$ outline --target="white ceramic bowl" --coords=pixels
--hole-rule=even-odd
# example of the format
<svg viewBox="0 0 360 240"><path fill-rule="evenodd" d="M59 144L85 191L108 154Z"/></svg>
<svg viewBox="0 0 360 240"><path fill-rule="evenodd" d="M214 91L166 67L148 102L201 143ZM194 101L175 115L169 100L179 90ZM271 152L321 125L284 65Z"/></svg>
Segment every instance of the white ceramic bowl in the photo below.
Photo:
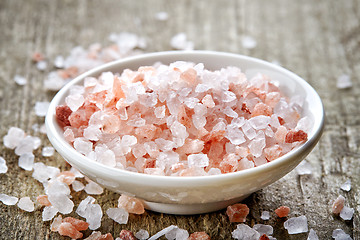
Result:
<svg viewBox="0 0 360 240"><path fill-rule="evenodd" d="M314 89L303 79L291 72L283 68L265 61L241 55L227 53L207 51L173 52L161 52L141 55L112 62L93 69L77 77L61 89L51 102L46 118L46 123L48 138L55 148L65 159L69 163L91 179L109 189L119 193L125 193L135 196L144 200L146 208L159 212L177 214L195 214L209 212L224 208L230 204L240 201L252 193L274 182L284 176L294 168L309 154L320 138L324 124L324 109L320 98ZM180 60L198 63L204 63L206 69L216 70L228 66L238 66L249 78L259 72L266 74L280 83L280 89L288 96L301 94L305 99L305 106L302 114L310 117L313 121L312 129L308 134L308 140L298 148L271 162L251 169L221 175L193 177L176 177L147 175L109 167L89 159L75 150L63 137L63 130L58 124L55 118L55 110L56 106L63 104L65 98L68 94L71 87L77 84L81 84L85 77L92 76L98 77L104 71L121 72L127 68L134 70L141 66L152 65L158 61L167 64Z"/></svg>

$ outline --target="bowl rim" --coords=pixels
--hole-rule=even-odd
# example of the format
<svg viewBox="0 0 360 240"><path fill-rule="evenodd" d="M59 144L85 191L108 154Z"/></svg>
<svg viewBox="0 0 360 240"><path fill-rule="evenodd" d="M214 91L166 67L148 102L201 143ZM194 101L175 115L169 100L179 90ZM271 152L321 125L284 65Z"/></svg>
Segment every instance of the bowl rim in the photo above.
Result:
<svg viewBox="0 0 360 240"><path fill-rule="evenodd" d="M62 156L65 155L73 161L75 165L84 165L97 171L109 173L113 176L121 176L135 178L142 182L156 183L160 186L163 181L167 184L207 184L212 182L233 180L235 178L243 178L255 174L264 174L271 169L279 167L284 164L288 164L299 155L309 152L316 144L320 138L324 128L324 124L325 114L323 105L321 99L316 91L303 79L294 73L282 67L260 59L239 54L225 52L200 50L193 51L167 51L142 54L121 59L104 64L94 68L76 77L58 91L50 103L48 111L45 120L48 138L54 147ZM203 176L183 176L185 177L173 176L149 175L150 174L138 173L107 166L95 161L91 160L77 151L56 131L55 107L62 103L60 101L72 86L76 85L86 77L97 74L104 69L131 62L161 57L172 56L192 56L200 55L212 57L218 56L235 58L259 64L265 65L288 76L302 85L318 102L320 108L314 120L319 118L319 121L315 121L312 132L307 141L284 155L270 162L256 167L235 172L217 175ZM154 59L154 63L158 60Z"/></svg>

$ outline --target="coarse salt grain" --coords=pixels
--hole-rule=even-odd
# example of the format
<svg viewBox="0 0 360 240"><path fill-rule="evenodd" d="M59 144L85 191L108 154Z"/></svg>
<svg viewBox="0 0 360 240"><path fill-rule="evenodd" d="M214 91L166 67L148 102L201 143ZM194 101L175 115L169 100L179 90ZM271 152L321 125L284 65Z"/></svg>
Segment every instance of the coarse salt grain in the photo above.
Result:
<svg viewBox="0 0 360 240"><path fill-rule="evenodd" d="M275 212L278 216L279 217L287 217L290 211L290 208L286 206L281 206L275 210Z"/></svg>
<svg viewBox="0 0 360 240"><path fill-rule="evenodd" d="M334 230L333 230L332 234L332 238L334 238L336 240L352 240L352 239L349 234L347 234L341 229L336 229Z"/></svg>
<svg viewBox="0 0 360 240"><path fill-rule="evenodd" d="M9 196L10 195L0 193L0 200L3 204L8 205L14 205L18 202L18 198L17 197Z"/></svg>
<svg viewBox="0 0 360 240"><path fill-rule="evenodd" d="M147 240L154 240L158 239L162 236L163 236L169 232L176 228L178 228L178 227L174 225L170 225L170 226L165 228L158 232Z"/></svg>
<svg viewBox="0 0 360 240"><path fill-rule="evenodd" d="M121 208L109 208L106 212L108 216L116 222L120 224L126 224L128 221L129 214L125 209Z"/></svg>
<svg viewBox="0 0 360 240"><path fill-rule="evenodd" d="M270 218L270 212L268 211L262 211L260 218L263 220L269 220Z"/></svg>
<svg viewBox="0 0 360 240"><path fill-rule="evenodd" d="M269 225L259 224L255 224L253 227L253 229L260 233L260 235L266 234L267 235L272 235L273 233L273 227Z"/></svg>
<svg viewBox="0 0 360 240"><path fill-rule="evenodd" d="M298 175L308 175L312 174L312 167L310 163L304 160L304 161L301 162L295 169Z"/></svg>
<svg viewBox="0 0 360 240"><path fill-rule="evenodd" d="M309 234L307 240L319 240L319 238L316 233L315 230L311 229L310 228Z"/></svg>
<svg viewBox="0 0 360 240"><path fill-rule="evenodd" d="M134 236L138 239L143 240L145 240L149 238L149 235L148 231L144 230L146 229L141 229L137 232L136 232Z"/></svg>
<svg viewBox="0 0 360 240"><path fill-rule="evenodd" d="M49 102L42 101L44 102L36 102L35 105L34 110L35 108L35 114L40 117L44 117L46 114L49 107L50 102L49 104Z"/></svg>
<svg viewBox="0 0 360 240"><path fill-rule="evenodd" d="M33 167L35 156L31 153L25 153L19 156L18 163L19 167L23 168L25 170L30 171L34 168Z"/></svg>
<svg viewBox="0 0 360 240"><path fill-rule="evenodd" d="M238 204L231 205L227 207L227 209L226 214L228 215L230 222L245 222L246 220L246 218L249 213L249 209L246 204L242 204L238 203Z"/></svg>
<svg viewBox="0 0 360 240"><path fill-rule="evenodd" d="M157 12L155 16L156 19L160 21L166 21L168 18L169 17L167 12L163 12L164 11L160 12Z"/></svg>
<svg viewBox="0 0 360 240"><path fill-rule="evenodd" d="M2 157L0 157L0 174L5 173L8 171L8 168L6 164L6 160Z"/></svg>
<svg viewBox="0 0 360 240"><path fill-rule="evenodd" d="M348 191L347 192L351 190L351 181L352 180L348 179L339 187L344 191Z"/></svg>
<svg viewBox="0 0 360 240"><path fill-rule="evenodd" d="M87 183L84 189L87 194L95 195L99 195L103 193L103 188L99 185L96 183L92 181L90 181L89 183L88 181L88 185Z"/></svg>
<svg viewBox="0 0 360 240"><path fill-rule="evenodd" d="M27 79L24 77L19 75L15 75L14 78L15 83L21 86L26 85L27 83Z"/></svg>
<svg viewBox="0 0 360 240"><path fill-rule="evenodd" d="M351 208L344 206L340 212L340 217L344 220L350 220L354 217L353 216L355 210L352 208Z"/></svg>
<svg viewBox="0 0 360 240"><path fill-rule="evenodd" d="M242 44L243 48L250 49L252 49L256 47L257 43L255 39L253 37L249 36L243 36L242 40Z"/></svg>
<svg viewBox="0 0 360 240"><path fill-rule="evenodd" d="M338 89L342 89L351 88L353 84L352 83L350 76L346 74L344 74L340 75L337 79L337 81L336 85Z"/></svg>
<svg viewBox="0 0 360 240"><path fill-rule="evenodd" d="M238 224L236 229L232 232L232 236L234 239L241 240L258 240L260 236L260 234L255 230L244 224Z"/></svg>
<svg viewBox="0 0 360 240"><path fill-rule="evenodd" d="M284 228L287 229L288 233L291 234L296 234L306 232L308 231L307 219L306 216L302 215L304 216L295 217L291 218L284 222Z"/></svg>
<svg viewBox="0 0 360 240"><path fill-rule="evenodd" d="M344 207L345 202L345 198L341 195L339 195L337 199L336 199L332 205L332 213L334 214L338 214L336 215L340 214L341 211Z"/></svg>
<svg viewBox="0 0 360 240"><path fill-rule="evenodd" d="M24 198L20 198L17 204L18 207L23 210L29 212L33 212L35 208L34 205L34 204L29 197L22 197Z"/></svg>

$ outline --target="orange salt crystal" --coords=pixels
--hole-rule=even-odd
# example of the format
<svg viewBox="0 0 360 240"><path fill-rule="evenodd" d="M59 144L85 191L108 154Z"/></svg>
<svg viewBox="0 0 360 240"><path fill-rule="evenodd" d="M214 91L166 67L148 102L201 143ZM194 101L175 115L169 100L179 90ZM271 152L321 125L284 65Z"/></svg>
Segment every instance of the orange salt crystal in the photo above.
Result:
<svg viewBox="0 0 360 240"><path fill-rule="evenodd" d="M105 133L113 134L120 130L120 119L118 116L112 115L108 114L110 115L103 115L101 119L103 124L102 129Z"/></svg>
<svg viewBox="0 0 360 240"><path fill-rule="evenodd" d="M278 118L280 125L284 125L285 123L285 121L282 117L278 116Z"/></svg>
<svg viewBox="0 0 360 240"><path fill-rule="evenodd" d="M50 226L50 230L56 232L58 231L58 229L62 222L62 217L60 214L58 217L54 218L54 219Z"/></svg>
<svg viewBox="0 0 360 240"><path fill-rule="evenodd" d="M287 131L286 127L282 126L280 126L276 131L274 135L275 140L279 143L284 143L286 135L287 135Z"/></svg>
<svg viewBox="0 0 360 240"><path fill-rule="evenodd" d="M274 145L274 146L267 148L264 149L265 158L269 161L272 161L278 158L282 155L282 148L278 145Z"/></svg>
<svg viewBox="0 0 360 240"><path fill-rule="evenodd" d="M214 103L212 96L210 94L206 94L208 95L205 95L201 101L206 107L211 108L215 107L215 101Z"/></svg>
<svg viewBox="0 0 360 240"><path fill-rule="evenodd" d="M261 102L256 104L251 115L251 117L255 117L260 115L271 116L272 114L272 108L269 106Z"/></svg>
<svg viewBox="0 0 360 240"><path fill-rule="evenodd" d="M246 113L251 114L251 112L247 106L246 103L242 103L242 105L241 110Z"/></svg>
<svg viewBox="0 0 360 240"><path fill-rule="evenodd" d="M187 82L191 86L196 84L197 72L192 68L190 68L185 71L181 73L180 78Z"/></svg>
<svg viewBox="0 0 360 240"><path fill-rule="evenodd" d="M131 231L127 230L123 230L121 231L119 236L121 240L135 240L137 239Z"/></svg>
<svg viewBox="0 0 360 240"><path fill-rule="evenodd" d="M62 127L69 126L70 126L69 116L71 115L72 111L68 106L62 105L56 107L56 118L58 122Z"/></svg>
<svg viewBox="0 0 360 240"><path fill-rule="evenodd" d="M341 195L339 195L339 196L334 202L332 205L332 213L337 215L340 214L340 213L344 206L345 202L345 198Z"/></svg>
<svg viewBox="0 0 360 240"><path fill-rule="evenodd" d="M106 233L108 234L104 234L100 236L97 240L114 240L113 235L112 237L111 233Z"/></svg>
<svg viewBox="0 0 360 240"><path fill-rule="evenodd" d="M226 213L228 216L230 220L230 222L245 222L246 220L246 218L249 213L249 209L246 204L242 204L238 203L238 204L231 205L227 207L227 209Z"/></svg>
<svg viewBox="0 0 360 240"><path fill-rule="evenodd" d="M281 94L278 92L271 92L267 94L265 100L265 104L273 108L274 108L281 98Z"/></svg>
<svg viewBox="0 0 360 240"><path fill-rule="evenodd" d="M185 167L184 163L175 163L177 164L173 164L171 167L171 171L175 173L176 172L178 172L184 169L185 169Z"/></svg>
<svg viewBox="0 0 360 240"><path fill-rule="evenodd" d="M230 153L232 154L227 154L221 162L219 166L219 168L223 174L224 173L234 172L238 170L239 164L238 162L239 158L236 154Z"/></svg>
<svg viewBox="0 0 360 240"><path fill-rule="evenodd" d="M146 125L139 127L138 126L135 130L135 134L140 137L147 138L145 139L151 140L161 132L161 129L152 124L146 124Z"/></svg>
<svg viewBox="0 0 360 240"><path fill-rule="evenodd" d="M189 240L211 240L210 236L207 233L203 232L195 232L191 234L190 235L188 239Z"/></svg>
<svg viewBox="0 0 360 240"><path fill-rule="evenodd" d="M38 62L44 60L45 58L43 54L39 52L34 52L32 56L32 60L35 62Z"/></svg>
<svg viewBox="0 0 360 240"><path fill-rule="evenodd" d="M127 212L137 214L142 214L145 212L143 203L142 202L142 201L136 198L127 196L128 195L121 195L118 200L118 207L120 208L124 208Z"/></svg>
<svg viewBox="0 0 360 240"><path fill-rule="evenodd" d="M147 158L146 160L145 158L144 164L144 168L155 168L156 162L156 160L155 159L151 159Z"/></svg>
<svg viewBox="0 0 360 240"><path fill-rule="evenodd" d="M290 208L286 206L281 206L275 210L275 212L278 216L279 217L287 217L290 211Z"/></svg>
<svg viewBox="0 0 360 240"><path fill-rule="evenodd" d="M265 234L264 234L258 239L261 240L269 240L269 237Z"/></svg>
<svg viewBox="0 0 360 240"><path fill-rule="evenodd" d="M69 171L62 171L64 172L60 172L58 176L59 180L64 183L68 185L71 185L75 180L75 174Z"/></svg>
<svg viewBox="0 0 360 240"><path fill-rule="evenodd" d="M73 239L78 239L83 237L83 234L76 229L71 223L66 222L62 222L59 227L58 230L59 234L63 236L67 236Z"/></svg>
<svg viewBox="0 0 360 240"><path fill-rule="evenodd" d="M49 202L48 197L47 195L39 195L36 200L37 200L37 202L43 206L50 206L53 205Z"/></svg>
<svg viewBox="0 0 360 240"><path fill-rule="evenodd" d="M291 130L286 134L285 141L286 143L301 142L306 141L307 139L307 132L306 134L303 130L293 131L295 130Z"/></svg>
<svg viewBox="0 0 360 240"><path fill-rule="evenodd" d="M212 142L218 142L222 140L223 139L226 132L225 130L220 130L218 131L213 131L209 133L202 137L202 140L206 143L211 141Z"/></svg>
<svg viewBox="0 0 360 240"><path fill-rule="evenodd" d="M86 126L88 125L88 121L89 119L87 117L87 113L85 109L79 109L75 112L72 112L68 119L69 119L70 124L72 127L79 128L82 126Z"/></svg>
<svg viewBox="0 0 360 240"><path fill-rule="evenodd" d="M71 217L68 217L64 218L62 222L67 222L74 226L78 231L80 231L87 230L89 225L90 224L86 222L82 220L81 220Z"/></svg>

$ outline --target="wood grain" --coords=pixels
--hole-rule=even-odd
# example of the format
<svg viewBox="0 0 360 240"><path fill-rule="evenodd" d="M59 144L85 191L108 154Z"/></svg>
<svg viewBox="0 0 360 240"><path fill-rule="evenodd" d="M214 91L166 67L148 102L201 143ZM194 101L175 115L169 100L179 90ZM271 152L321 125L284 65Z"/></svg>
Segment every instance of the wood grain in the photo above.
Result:
<svg viewBox="0 0 360 240"><path fill-rule="evenodd" d="M16 126L42 138L42 147L50 144L44 135L32 131L31 126L36 123L43 124L43 119L35 116L33 108L36 101L50 101L54 93L43 91L43 79L51 69L41 72L36 69L29 56L36 51L44 53L50 60L59 55L67 56L72 47L79 45L86 47L95 42L108 44L107 38L111 32L131 32L146 38L148 45L145 52L171 50L170 38L180 32L185 32L197 49L203 49L239 53L277 62L306 79L320 94L327 113L325 132L318 145L307 158L313 167L313 174L309 176L299 176L293 171L277 182L253 194L244 201L251 209L247 224L265 223L274 226L274 236L278 239L306 239L307 234L288 235L282 225L284 220L274 217L273 210L282 205L291 206L291 216L307 215L309 228L313 228L321 239L330 239L333 229L341 228L355 239L360 239L360 110L359 105L360 85L360 2L355 0L287 1L283 0L267 1L230 0L226 1L204 0L193 1L187 0L168 1L164 0L134 1L56 0L52 1L40 0L0 0L0 126L0 136L4 136L10 126ZM142 228L153 234L165 227L174 224L191 232L204 230L214 239L231 239L231 232L236 228L236 224L230 224L224 210L213 213L191 216L176 216L149 212L142 216L131 215L128 224L120 226L104 215L100 232L110 232L116 237L122 229L129 229L135 232ZM23 212L16 207L0 204L0 239L66 239L49 231L49 222L41 222L41 208L32 213ZM20 197L29 196L34 200L43 190L41 185L31 177L31 172L21 170L17 165L17 156L0 143L0 155L6 159L9 169L8 173L0 175L0 192ZM333 216L329 210L330 203L341 193L347 200L346 204L356 210L353 220L345 221ZM116 205L117 194L106 191L96 199L103 206L103 211ZM35 160L65 169L66 165L59 155L45 159L38 149ZM336 78L342 74L349 74L354 85L351 89L342 90L336 89ZM241 38L248 35L258 40L255 49L243 49ZM15 74L23 75L30 81L24 86L17 86L13 80ZM351 192L343 192L338 188L347 179L351 179L353 186ZM169 13L169 19L163 22L156 20L155 15L159 10ZM270 221L260 220L260 214L264 209L273 213ZM87 195L80 193L74 195L74 201L78 203Z"/></svg>

